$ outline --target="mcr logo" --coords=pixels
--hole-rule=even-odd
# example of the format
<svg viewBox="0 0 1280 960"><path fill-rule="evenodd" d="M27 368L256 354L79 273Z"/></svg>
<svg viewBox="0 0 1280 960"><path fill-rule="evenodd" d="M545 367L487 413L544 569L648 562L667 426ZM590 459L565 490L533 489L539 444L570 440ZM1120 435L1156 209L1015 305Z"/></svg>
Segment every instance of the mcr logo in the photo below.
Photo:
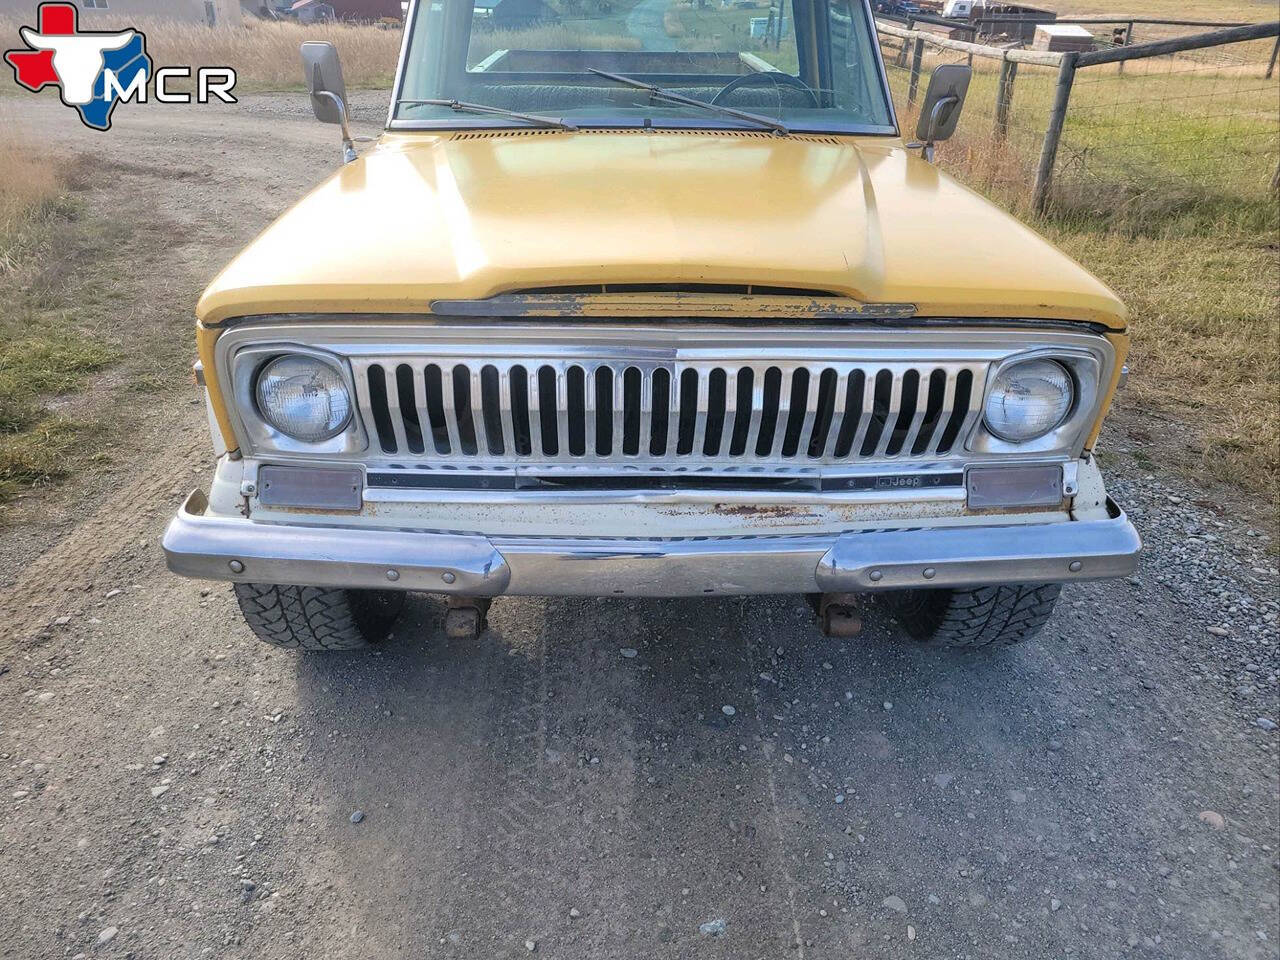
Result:
<svg viewBox="0 0 1280 960"><path fill-rule="evenodd" d="M192 94L169 90L171 80L192 77L191 67L163 67L154 71L143 32L132 28L116 31L80 31L76 6L66 2L48 2L38 5L36 27L23 26L18 33L27 47L5 51L4 59L12 67L17 84L34 93L48 86L58 87L63 104L76 109L85 125L95 130L108 131L116 106L122 102L148 102L148 85L154 80L154 100L164 103L191 103ZM209 103L212 96L225 103L237 102L231 92L236 84L235 71L227 67L202 67L196 70L196 102Z"/></svg>

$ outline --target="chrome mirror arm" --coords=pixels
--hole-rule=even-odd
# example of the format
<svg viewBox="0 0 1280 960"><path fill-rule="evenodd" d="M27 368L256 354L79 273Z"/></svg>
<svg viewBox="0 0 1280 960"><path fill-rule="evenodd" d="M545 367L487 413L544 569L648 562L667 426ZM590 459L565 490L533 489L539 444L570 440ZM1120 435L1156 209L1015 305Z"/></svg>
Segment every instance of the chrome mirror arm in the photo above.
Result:
<svg viewBox="0 0 1280 960"><path fill-rule="evenodd" d="M339 115L339 122L343 139L343 163L353 163L357 158L354 141L350 132L345 104L341 97L328 90L316 90L311 95L327 98L335 104Z"/></svg>
<svg viewBox="0 0 1280 960"><path fill-rule="evenodd" d="M960 101L956 95L940 98L933 106L930 114L929 129L929 134L924 143L916 141L906 144L907 149L921 149L921 156L928 162L933 162L935 142L933 136L934 132L938 127L941 114L944 108L956 106Z"/></svg>

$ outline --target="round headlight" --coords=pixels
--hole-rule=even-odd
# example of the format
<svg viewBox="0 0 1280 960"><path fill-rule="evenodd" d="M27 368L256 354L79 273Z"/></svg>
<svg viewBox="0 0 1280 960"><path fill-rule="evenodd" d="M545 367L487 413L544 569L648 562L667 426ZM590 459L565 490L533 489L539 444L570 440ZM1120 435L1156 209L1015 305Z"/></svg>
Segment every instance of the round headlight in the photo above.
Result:
<svg viewBox="0 0 1280 960"><path fill-rule="evenodd" d="M1001 439L1013 442L1026 442L1042 436L1060 425L1072 409L1074 397L1073 378L1062 365L1051 360L1035 359L1009 365L998 374L990 388L985 405L985 422L990 432Z"/></svg>
<svg viewBox="0 0 1280 960"><path fill-rule="evenodd" d="M351 399L340 372L329 364L313 357L295 354L279 357L269 362L259 373L255 393L259 411L265 420L282 433L296 440L307 442L317 442L332 438L343 431L351 419Z"/></svg>

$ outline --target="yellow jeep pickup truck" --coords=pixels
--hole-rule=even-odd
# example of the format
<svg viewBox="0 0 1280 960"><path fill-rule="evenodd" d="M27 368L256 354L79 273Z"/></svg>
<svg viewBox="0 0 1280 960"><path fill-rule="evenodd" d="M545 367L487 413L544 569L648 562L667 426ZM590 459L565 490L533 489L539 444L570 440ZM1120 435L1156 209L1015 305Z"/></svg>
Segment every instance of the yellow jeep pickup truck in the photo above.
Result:
<svg viewBox="0 0 1280 960"><path fill-rule="evenodd" d="M1107 495L1092 451L1127 353L1126 310L1111 291L1040 237L934 168L931 147L955 129L969 78L965 67L940 67L929 80L915 141L899 131L867 0L783 0L768 11L753 4L625 0L567 5L412 2L385 134L357 156L338 56L330 44L304 43L302 59L317 117L341 126L345 164L260 236L213 281L197 307L200 367L218 459L209 490L192 493L164 535L169 567L188 577L231 580L249 626L266 642L305 649L355 648L385 637L408 590L448 595L447 631L457 637L483 630L488 600L501 594L695 597L766 593L811 595L827 632L855 631L857 597L880 593L912 637L970 647L1019 641L1045 624L1063 582L1128 575L1141 547L1133 526Z"/></svg>

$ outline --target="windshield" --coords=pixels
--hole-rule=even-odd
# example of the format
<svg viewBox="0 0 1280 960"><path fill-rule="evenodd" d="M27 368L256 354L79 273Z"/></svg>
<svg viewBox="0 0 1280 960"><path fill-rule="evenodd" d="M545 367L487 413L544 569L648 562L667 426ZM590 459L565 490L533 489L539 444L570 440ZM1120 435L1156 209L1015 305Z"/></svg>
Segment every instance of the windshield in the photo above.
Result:
<svg viewBox="0 0 1280 960"><path fill-rule="evenodd" d="M661 127L895 134L871 24L862 0L743 0L421 0L414 6L392 118L394 127L520 127L549 117L577 127Z"/></svg>

